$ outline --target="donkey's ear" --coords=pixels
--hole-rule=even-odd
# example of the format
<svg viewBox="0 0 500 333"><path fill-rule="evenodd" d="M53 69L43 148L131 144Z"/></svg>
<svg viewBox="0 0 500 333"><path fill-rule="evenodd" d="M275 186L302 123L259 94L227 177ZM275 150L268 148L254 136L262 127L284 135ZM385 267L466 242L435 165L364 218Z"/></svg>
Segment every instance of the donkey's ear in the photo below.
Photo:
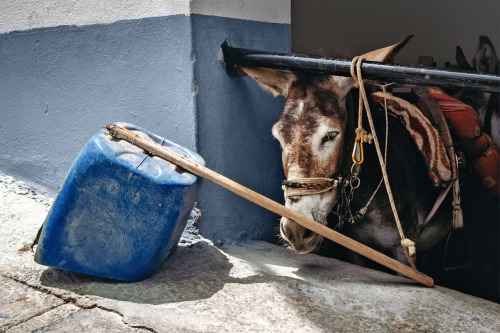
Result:
<svg viewBox="0 0 500 333"><path fill-rule="evenodd" d="M473 67L469 64L463 51L461 47L457 45L456 50L456 61L459 68L465 70L474 70L474 67Z"/></svg>
<svg viewBox="0 0 500 333"><path fill-rule="evenodd" d="M270 91L274 96L282 96L287 97L288 95L289 89L292 83L296 78L294 74L276 69L263 68L257 67L241 67L240 69L249 76L253 78L256 82L266 90Z"/></svg>
<svg viewBox="0 0 500 333"><path fill-rule="evenodd" d="M409 35L399 42L393 45L383 48L369 52L363 55L368 61L381 62L392 63L395 56L408 42L414 35Z"/></svg>
<svg viewBox="0 0 500 333"><path fill-rule="evenodd" d="M499 62L492 42L487 36L481 35L479 38L479 45L474 58L473 62L476 70L483 73L493 74L498 73L499 69Z"/></svg>
<svg viewBox="0 0 500 333"><path fill-rule="evenodd" d="M410 35L405 38L399 42L393 45L384 48L369 52L363 55L364 58L369 61L380 62L387 62L389 63L393 61L394 57L408 42L414 35ZM336 90L339 97L346 98L351 89L358 87L358 82L350 77L332 76L331 75L330 80L333 85L337 87Z"/></svg>

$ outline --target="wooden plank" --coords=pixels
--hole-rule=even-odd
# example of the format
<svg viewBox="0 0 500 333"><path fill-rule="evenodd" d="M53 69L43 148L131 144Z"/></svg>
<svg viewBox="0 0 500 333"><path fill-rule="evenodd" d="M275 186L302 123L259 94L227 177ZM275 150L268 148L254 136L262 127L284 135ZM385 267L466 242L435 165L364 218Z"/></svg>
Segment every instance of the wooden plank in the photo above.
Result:
<svg viewBox="0 0 500 333"><path fill-rule="evenodd" d="M186 170L198 176L209 180L246 199L281 216L288 218L306 228L378 263L390 269L429 287L433 287L434 283L432 278L410 267L371 248L333 230L323 225L256 192L251 190L232 180L219 174L204 166L198 164L148 139L140 137L131 131L122 127L109 123L106 127L110 134L114 136L125 140L155 155L181 167Z"/></svg>

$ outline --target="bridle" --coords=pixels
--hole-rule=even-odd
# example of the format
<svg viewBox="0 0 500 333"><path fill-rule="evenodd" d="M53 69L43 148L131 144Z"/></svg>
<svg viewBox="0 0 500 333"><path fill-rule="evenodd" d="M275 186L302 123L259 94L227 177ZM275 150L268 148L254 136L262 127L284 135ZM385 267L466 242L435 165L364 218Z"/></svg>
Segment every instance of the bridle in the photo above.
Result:
<svg viewBox="0 0 500 333"><path fill-rule="evenodd" d="M339 199L337 206L338 223L336 229L340 229L346 220L353 224L355 219L350 209L349 204L352 199L354 190L359 187L359 180L358 176L360 171L360 166L349 166L342 157L349 153L350 147L344 147L345 151L341 153L340 159L341 161L340 172L335 174L329 178L324 177L310 178L291 178L283 181L282 186L286 198L298 196L304 196L318 194L339 190ZM354 117L348 116L347 128L345 130L346 137L344 142L349 141L349 134L354 132ZM353 110L353 100L351 94L348 94L346 100L346 108L349 115L354 114ZM355 217L360 214L354 214Z"/></svg>
<svg viewBox="0 0 500 333"><path fill-rule="evenodd" d="M333 191L339 188L336 213L338 221L334 229L340 230L344 224L344 222L348 222L352 224L357 220L363 217L366 211L359 211L354 214L351 212L350 203L353 198L354 191L360 186L360 180L358 177L360 170L359 165L354 164L350 172L346 177L341 174L337 174L332 178L294 178L283 181L282 186L286 198L319 194Z"/></svg>
<svg viewBox="0 0 500 333"><path fill-rule="evenodd" d="M286 198L296 196L302 196L318 194L329 192L338 187L342 182L342 177L339 173L333 178L294 178L283 181L282 186Z"/></svg>

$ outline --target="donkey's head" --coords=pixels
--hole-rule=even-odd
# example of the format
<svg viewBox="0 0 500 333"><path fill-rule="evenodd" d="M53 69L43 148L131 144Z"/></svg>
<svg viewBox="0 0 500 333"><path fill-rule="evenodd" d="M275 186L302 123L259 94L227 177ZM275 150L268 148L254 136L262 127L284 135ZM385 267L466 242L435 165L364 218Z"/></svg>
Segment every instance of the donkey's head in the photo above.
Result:
<svg viewBox="0 0 500 333"><path fill-rule="evenodd" d="M306 216L326 225L328 215L337 201L337 192L333 186L340 169L348 116L346 108L346 99L349 92L357 83L351 78L336 76L326 76L298 74L272 69L246 67L243 71L276 96L280 95L286 98L284 109L278 122L273 125L272 132L281 145L283 167L287 180L284 184L286 202L286 206L297 211ZM282 238L289 242L296 252L305 253L314 250L321 240L321 237L287 218L281 218L280 231ZM408 42L409 37L392 46L365 54L366 60L382 62L391 60L397 51ZM296 187L302 187L299 191Z"/></svg>

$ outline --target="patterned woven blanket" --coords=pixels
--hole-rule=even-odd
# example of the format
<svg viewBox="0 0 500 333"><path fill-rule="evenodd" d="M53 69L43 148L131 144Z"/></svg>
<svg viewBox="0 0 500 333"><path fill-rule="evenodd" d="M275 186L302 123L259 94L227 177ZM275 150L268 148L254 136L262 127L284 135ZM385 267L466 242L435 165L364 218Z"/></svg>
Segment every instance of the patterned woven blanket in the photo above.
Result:
<svg viewBox="0 0 500 333"><path fill-rule="evenodd" d="M447 156L446 151L437 131L428 120L416 106L403 99L396 97L389 93L386 93L387 107L389 112L403 119L405 126L415 143L424 160L429 178L436 187L443 187L449 184L451 180L451 171L450 162ZM371 94L371 97L374 102L384 107L384 92L376 92Z"/></svg>

